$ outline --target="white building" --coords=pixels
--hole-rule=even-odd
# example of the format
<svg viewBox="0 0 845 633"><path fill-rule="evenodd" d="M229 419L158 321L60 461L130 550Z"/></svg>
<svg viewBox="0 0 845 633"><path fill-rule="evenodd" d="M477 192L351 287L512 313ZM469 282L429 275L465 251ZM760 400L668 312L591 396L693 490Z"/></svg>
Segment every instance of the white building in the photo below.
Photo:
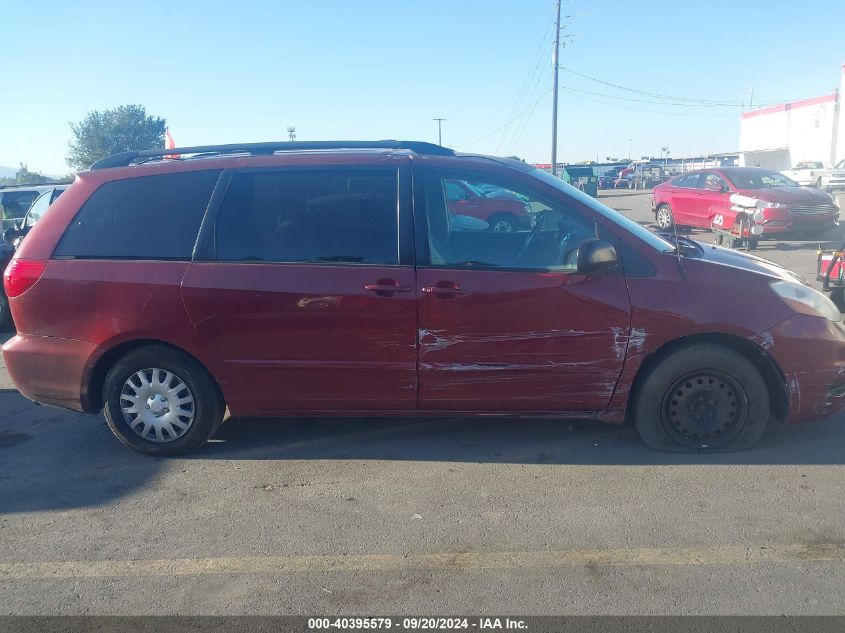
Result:
<svg viewBox="0 0 845 633"><path fill-rule="evenodd" d="M840 90L823 96L752 110L741 115L740 134L740 164L765 167L779 170L788 169L801 161L820 161L829 166L845 159L845 120L841 119L840 94L845 94L845 65L843 65Z"/></svg>

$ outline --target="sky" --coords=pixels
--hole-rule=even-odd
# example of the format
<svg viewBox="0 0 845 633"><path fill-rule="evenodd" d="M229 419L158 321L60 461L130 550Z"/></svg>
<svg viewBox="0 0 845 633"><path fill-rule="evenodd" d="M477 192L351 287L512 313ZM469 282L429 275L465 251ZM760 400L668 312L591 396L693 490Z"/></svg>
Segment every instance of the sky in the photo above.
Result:
<svg viewBox="0 0 845 633"><path fill-rule="evenodd" d="M45 174L65 175L70 126L90 112L134 103L165 119L178 146L287 139L287 126L295 126L298 140L398 138L438 142L436 117L443 117L443 144L461 151L519 156L530 162L550 161L554 0L274 0L84 1L0 0L5 35L0 60L0 165L16 167L20 161ZM845 56L845 1L744 0L672 1L564 0L560 82L558 160L572 161L657 155L668 145L671 157L738 149L739 115L753 88L755 106L828 94L838 87Z"/></svg>

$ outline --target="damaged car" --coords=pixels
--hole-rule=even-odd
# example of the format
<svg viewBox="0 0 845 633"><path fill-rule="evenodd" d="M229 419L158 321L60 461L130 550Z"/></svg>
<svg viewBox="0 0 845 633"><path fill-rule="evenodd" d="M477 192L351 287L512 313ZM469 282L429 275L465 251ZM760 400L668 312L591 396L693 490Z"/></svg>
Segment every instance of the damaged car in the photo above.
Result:
<svg viewBox="0 0 845 633"><path fill-rule="evenodd" d="M103 159L87 170L34 227L5 271L4 283L18 331L2 348L8 370L21 394L37 402L105 416L112 433L126 446L150 455L174 455L197 449L213 436L228 410L232 416L505 416L526 419L548 416L633 424L647 445L660 450L706 452L746 449L757 442L773 419L801 422L826 417L845 408L845 329L838 308L797 275L766 260L688 239L661 237L544 171L515 160L458 153L436 145L406 141L322 142L244 144L127 152ZM530 209L531 221L497 232L485 221L456 221L452 190L456 182L474 182Z"/></svg>

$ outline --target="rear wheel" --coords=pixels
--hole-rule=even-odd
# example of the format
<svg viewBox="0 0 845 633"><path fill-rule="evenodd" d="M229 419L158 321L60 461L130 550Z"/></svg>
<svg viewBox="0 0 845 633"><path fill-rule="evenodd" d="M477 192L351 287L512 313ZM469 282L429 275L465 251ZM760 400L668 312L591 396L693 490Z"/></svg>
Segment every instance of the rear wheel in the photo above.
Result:
<svg viewBox="0 0 845 633"><path fill-rule="evenodd" d="M489 230L496 232L507 232L505 233L515 232L517 223L516 219L512 214L504 212L500 212L492 215L489 221Z"/></svg>
<svg viewBox="0 0 845 633"><path fill-rule="evenodd" d="M152 455L176 455L190 452L202 446L214 433L222 421L225 407L222 397L214 380L204 368L191 358L173 349L161 346L149 346L132 351L120 359L107 374L103 390L105 416L110 429L123 444L137 451Z"/></svg>
<svg viewBox="0 0 845 633"><path fill-rule="evenodd" d="M754 445L764 433L770 414L770 398L765 382L756 367L742 355L727 347L713 344L695 344L672 352L649 371L636 394L632 409L635 425L643 441L652 449L673 452L718 452L744 450Z"/></svg>
<svg viewBox="0 0 845 633"><path fill-rule="evenodd" d="M658 207L656 211L656 225L662 230L670 230L673 224L673 220L671 207L667 204L663 204Z"/></svg>

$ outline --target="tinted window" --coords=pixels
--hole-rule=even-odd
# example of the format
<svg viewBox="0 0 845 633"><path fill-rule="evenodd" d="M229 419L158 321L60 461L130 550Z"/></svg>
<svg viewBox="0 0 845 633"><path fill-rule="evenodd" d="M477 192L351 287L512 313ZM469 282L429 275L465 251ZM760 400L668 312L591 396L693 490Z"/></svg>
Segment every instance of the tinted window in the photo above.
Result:
<svg viewBox="0 0 845 633"><path fill-rule="evenodd" d="M560 200L548 201L513 185L470 178L445 177L432 173L425 177L425 194L428 213L430 264L434 266L533 269L575 270L579 242L595 235L595 225ZM483 192L470 199L455 199L449 192L456 182L472 182L472 189Z"/></svg>
<svg viewBox="0 0 845 633"><path fill-rule="evenodd" d="M239 173L233 177L220 209L215 229L216 258L225 261L247 261L375 264L398 265L397 170L357 171L333 170L329 171Z"/></svg>
<svg viewBox="0 0 845 633"><path fill-rule="evenodd" d="M23 218L32 203L39 194L37 191L31 191L19 192L11 191L2 193L2 203L4 210L4 215L6 219L14 218L15 219Z"/></svg>
<svg viewBox="0 0 845 633"><path fill-rule="evenodd" d="M79 212L64 234L54 254L58 257L152 259L187 259L191 257L198 230L220 171L201 171L143 177L107 182L95 191Z"/></svg>

